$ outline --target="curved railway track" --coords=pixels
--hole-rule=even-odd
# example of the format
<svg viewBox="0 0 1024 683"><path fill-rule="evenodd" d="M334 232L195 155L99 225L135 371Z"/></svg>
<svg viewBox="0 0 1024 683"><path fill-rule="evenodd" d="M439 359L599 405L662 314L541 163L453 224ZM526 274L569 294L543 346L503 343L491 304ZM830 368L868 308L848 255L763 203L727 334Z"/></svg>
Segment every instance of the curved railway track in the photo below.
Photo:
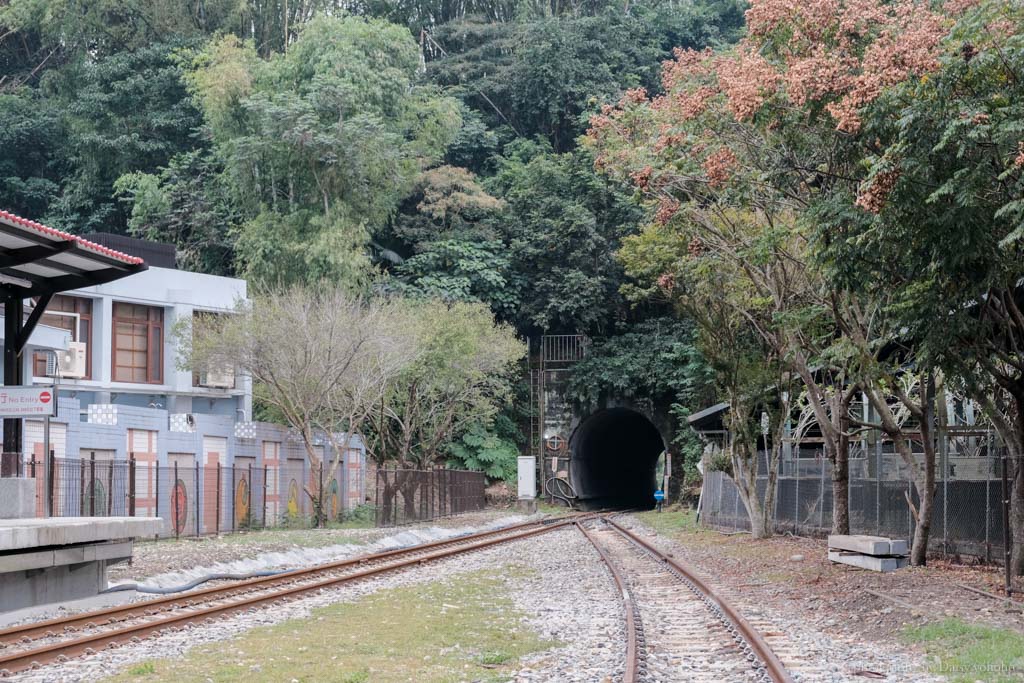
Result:
<svg viewBox="0 0 1024 683"><path fill-rule="evenodd" d="M195 624L358 580L533 536L570 525L577 521L593 518L594 514L576 514L553 519L528 522L502 528L344 560L185 593L0 629L0 675L9 675L73 657L132 642L162 631L176 630Z"/></svg>
<svg viewBox="0 0 1024 683"><path fill-rule="evenodd" d="M609 569L623 600L627 641L624 683L664 681L688 681L713 683L755 680L790 683L793 679L761 635L725 601L687 567L611 519L604 517L601 524L589 529L583 519L573 521L594 546Z"/></svg>

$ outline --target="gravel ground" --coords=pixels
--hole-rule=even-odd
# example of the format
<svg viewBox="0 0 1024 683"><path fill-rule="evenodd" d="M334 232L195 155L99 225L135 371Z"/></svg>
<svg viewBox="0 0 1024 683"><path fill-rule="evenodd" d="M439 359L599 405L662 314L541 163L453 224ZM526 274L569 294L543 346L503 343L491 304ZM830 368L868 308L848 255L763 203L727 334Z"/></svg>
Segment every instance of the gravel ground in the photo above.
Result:
<svg viewBox="0 0 1024 683"><path fill-rule="evenodd" d="M231 637L248 628L309 616L311 609L336 602L351 602L376 591L455 578L461 573L485 570L506 577L506 585L516 607L531 615L526 624L544 636L557 640L561 645L524 660L515 681L611 681L620 675L624 646L619 603L609 577L592 549L575 529L566 529L325 591L312 596L199 625L79 659L71 660L11 678L17 681L93 681L147 659L180 656L194 646Z"/></svg>
<svg viewBox="0 0 1024 683"><path fill-rule="evenodd" d="M486 510L481 512L469 513L421 524L391 528L274 529L206 537L136 542L132 562L109 567L108 576L111 583L130 581L143 581L150 577L184 571L192 568L249 559L265 553L286 552L299 548L312 548L355 543L370 543L403 530L430 527L450 528L482 526L512 516L510 510Z"/></svg>
<svg viewBox="0 0 1024 683"><path fill-rule="evenodd" d="M540 537L544 542L540 552L529 558L529 566L536 571L511 583L513 599L517 607L529 614L528 623L541 635L564 643L562 647L525 658L513 679L518 683L538 681L584 682L589 683L621 680L624 668L625 644L624 618L621 601L615 590L612 577L591 544L574 528Z"/></svg>
<svg viewBox="0 0 1024 683"><path fill-rule="evenodd" d="M14 679L25 681L91 681L143 660L179 656L194 646L231 637L250 627L308 617L311 609L335 602L351 602L376 591L430 582L455 580L464 572L486 571L502 578L516 608L526 614L525 625L557 645L520 660L512 679L517 683L554 682L609 682L621 680L625 645L620 601L608 572L590 544L575 529L566 529L323 592L291 602L220 620L32 672ZM916 618L849 589L857 581L891 580L874 574L817 567L813 548L799 539L777 539L767 542L715 534L659 536L631 516L621 518L703 573L765 636L799 681L818 683L878 679L893 681L942 681L926 672L923 654L900 646L893 632ZM518 521L503 510L488 515L451 519L448 524L487 526ZM202 561L233 556L239 550L220 541L204 542L213 552L201 555ZM172 556L148 559L150 567L173 571L188 560ZM367 541L396 530L364 530ZM792 553L802 553L813 559L786 562ZM268 546L262 541L245 546L251 552ZM359 530L337 530L347 538ZM320 531L328 542L338 537ZM305 544L292 538L290 547ZM982 600L985 610L995 606Z"/></svg>
<svg viewBox="0 0 1024 683"><path fill-rule="evenodd" d="M928 673L924 655L911 649L901 647L895 638L879 639L866 637L858 618L852 618L815 595L819 590L813 580L796 579L784 573L797 563L788 559L789 555L802 552L782 539L774 539L787 554L782 556L760 542L739 559L721 551L724 543L752 542L749 538L725 537L713 532L699 544L658 534L628 514L620 518L626 526L653 537L659 547L670 552L698 572L756 628L764 635L776 653L798 681L825 682L883 680L895 683L912 680L918 682L941 681L945 679ZM890 607L881 618L901 623ZM840 597L867 602L862 595ZM803 599L791 599L798 592Z"/></svg>

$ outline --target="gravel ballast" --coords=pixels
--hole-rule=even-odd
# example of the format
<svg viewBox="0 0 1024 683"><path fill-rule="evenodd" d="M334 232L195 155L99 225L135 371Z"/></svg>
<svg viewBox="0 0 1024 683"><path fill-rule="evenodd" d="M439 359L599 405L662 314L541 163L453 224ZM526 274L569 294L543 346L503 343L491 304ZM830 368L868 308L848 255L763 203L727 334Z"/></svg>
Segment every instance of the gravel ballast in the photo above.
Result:
<svg viewBox="0 0 1024 683"><path fill-rule="evenodd" d="M506 587L517 608L530 614L526 625L544 636L558 641L561 645L524 661L514 678L518 681L612 681L625 653L619 604L607 575L590 548L575 529L564 529L331 589L310 596L206 623L22 674L10 679L20 681L94 681L146 660L181 656L196 646L233 637L250 628L310 617L312 609L338 602L351 602L377 591L435 581L456 580L459 574L481 571L493 572L497 576L507 576Z"/></svg>

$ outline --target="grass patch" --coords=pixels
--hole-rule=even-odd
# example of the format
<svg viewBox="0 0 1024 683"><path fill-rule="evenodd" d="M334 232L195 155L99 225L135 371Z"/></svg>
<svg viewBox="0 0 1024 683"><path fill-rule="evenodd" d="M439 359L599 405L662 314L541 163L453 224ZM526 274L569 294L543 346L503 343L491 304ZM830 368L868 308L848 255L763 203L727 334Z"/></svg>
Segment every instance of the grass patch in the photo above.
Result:
<svg viewBox="0 0 1024 683"><path fill-rule="evenodd" d="M249 631L232 640L202 645L179 658L147 661L137 666L153 667L142 675L135 667L109 680L159 682L285 681L406 682L506 681L516 661L523 655L557 646L525 627L504 591L502 582L489 573L475 572L447 581L383 591L353 603L333 605L315 610L309 620L294 620Z"/></svg>
<svg viewBox="0 0 1024 683"><path fill-rule="evenodd" d="M669 535L681 533L705 533L704 529L697 524L695 511L690 509L676 508L674 509L667 509L661 512L649 511L634 513L635 517L645 524L659 533Z"/></svg>
<svg viewBox="0 0 1024 683"><path fill-rule="evenodd" d="M156 669L153 663L147 661L129 668L127 671L131 676L144 676L155 673Z"/></svg>
<svg viewBox="0 0 1024 683"><path fill-rule="evenodd" d="M563 515L572 511L564 505L560 504L552 504L539 499L537 505L537 510L539 513L553 515Z"/></svg>
<svg viewBox="0 0 1024 683"><path fill-rule="evenodd" d="M1024 635L1016 631L969 624L959 619L951 618L918 627L909 627L903 631L907 642L922 644L932 659L931 672L946 676L950 683L973 683L978 680L993 683L1008 683L1021 681L1024 676Z"/></svg>

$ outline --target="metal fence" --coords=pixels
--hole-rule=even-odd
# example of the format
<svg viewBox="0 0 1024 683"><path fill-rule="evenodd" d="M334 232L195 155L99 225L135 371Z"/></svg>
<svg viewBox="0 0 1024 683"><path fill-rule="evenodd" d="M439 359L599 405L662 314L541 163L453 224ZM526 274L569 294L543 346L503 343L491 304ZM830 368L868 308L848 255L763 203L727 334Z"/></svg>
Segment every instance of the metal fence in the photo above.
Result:
<svg viewBox="0 0 1024 683"><path fill-rule="evenodd" d="M390 526L435 519L465 512L480 510L485 507L485 475L481 472L442 469L426 470L377 469L375 490L377 526Z"/></svg>
<svg viewBox="0 0 1024 683"><path fill-rule="evenodd" d="M313 525L320 509L326 521L342 521L358 507L370 506L378 525L385 526L422 521L482 509L485 505L485 478L483 473L457 470L378 470L375 490L364 492L362 474L340 466L330 478L330 465L313 468L304 461L287 461L279 466L158 466L142 460L77 459L51 458L48 469L42 461L29 461L16 468L13 464L9 473L36 479L37 517L113 516L160 517L164 522L160 537L200 536L274 527L307 527ZM351 498L352 491L358 489L360 498ZM359 477L357 482L346 481L350 477Z"/></svg>
<svg viewBox="0 0 1024 683"><path fill-rule="evenodd" d="M242 466L156 465L140 460L66 459L51 457L49 469L40 461L27 461L19 474L36 479L38 517L110 516L162 517L165 525L159 536L197 536L271 527L310 526L321 509L327 521L342 520L350 508L362 504L362 500L345 501L346 476L354 476L342 466L329 478L330 465L312 468L304 462L293 462L275 467L250 465Z"/></svg>
<svg viewBox="0 0 1024 683"><path fill-rule="evenodd" d="M1001 503L1002 448L990 436L952 438L940 451L936 460L936 487L929 547L931 551L952 555L968 555L997 562L1003 557L1003 521ZM881 440L867 447L852 449L850 461L849 494L850 533L912 539L916 521L909 503L919 509L919 499L913 484L910 469L888 441ZM790 458L781 461L772 513L775 531L814 535L828 533L832 523L833 488L831 463L819 453L814 457ZM736 485L726 473L717 471L707 473L704 479L700 518L707 525L726 530L749 530L750 523ZM756 488L763 505L767 488L767 465L762 452ZM923 457L918 457L918 467L923 467Z"/></svg>

